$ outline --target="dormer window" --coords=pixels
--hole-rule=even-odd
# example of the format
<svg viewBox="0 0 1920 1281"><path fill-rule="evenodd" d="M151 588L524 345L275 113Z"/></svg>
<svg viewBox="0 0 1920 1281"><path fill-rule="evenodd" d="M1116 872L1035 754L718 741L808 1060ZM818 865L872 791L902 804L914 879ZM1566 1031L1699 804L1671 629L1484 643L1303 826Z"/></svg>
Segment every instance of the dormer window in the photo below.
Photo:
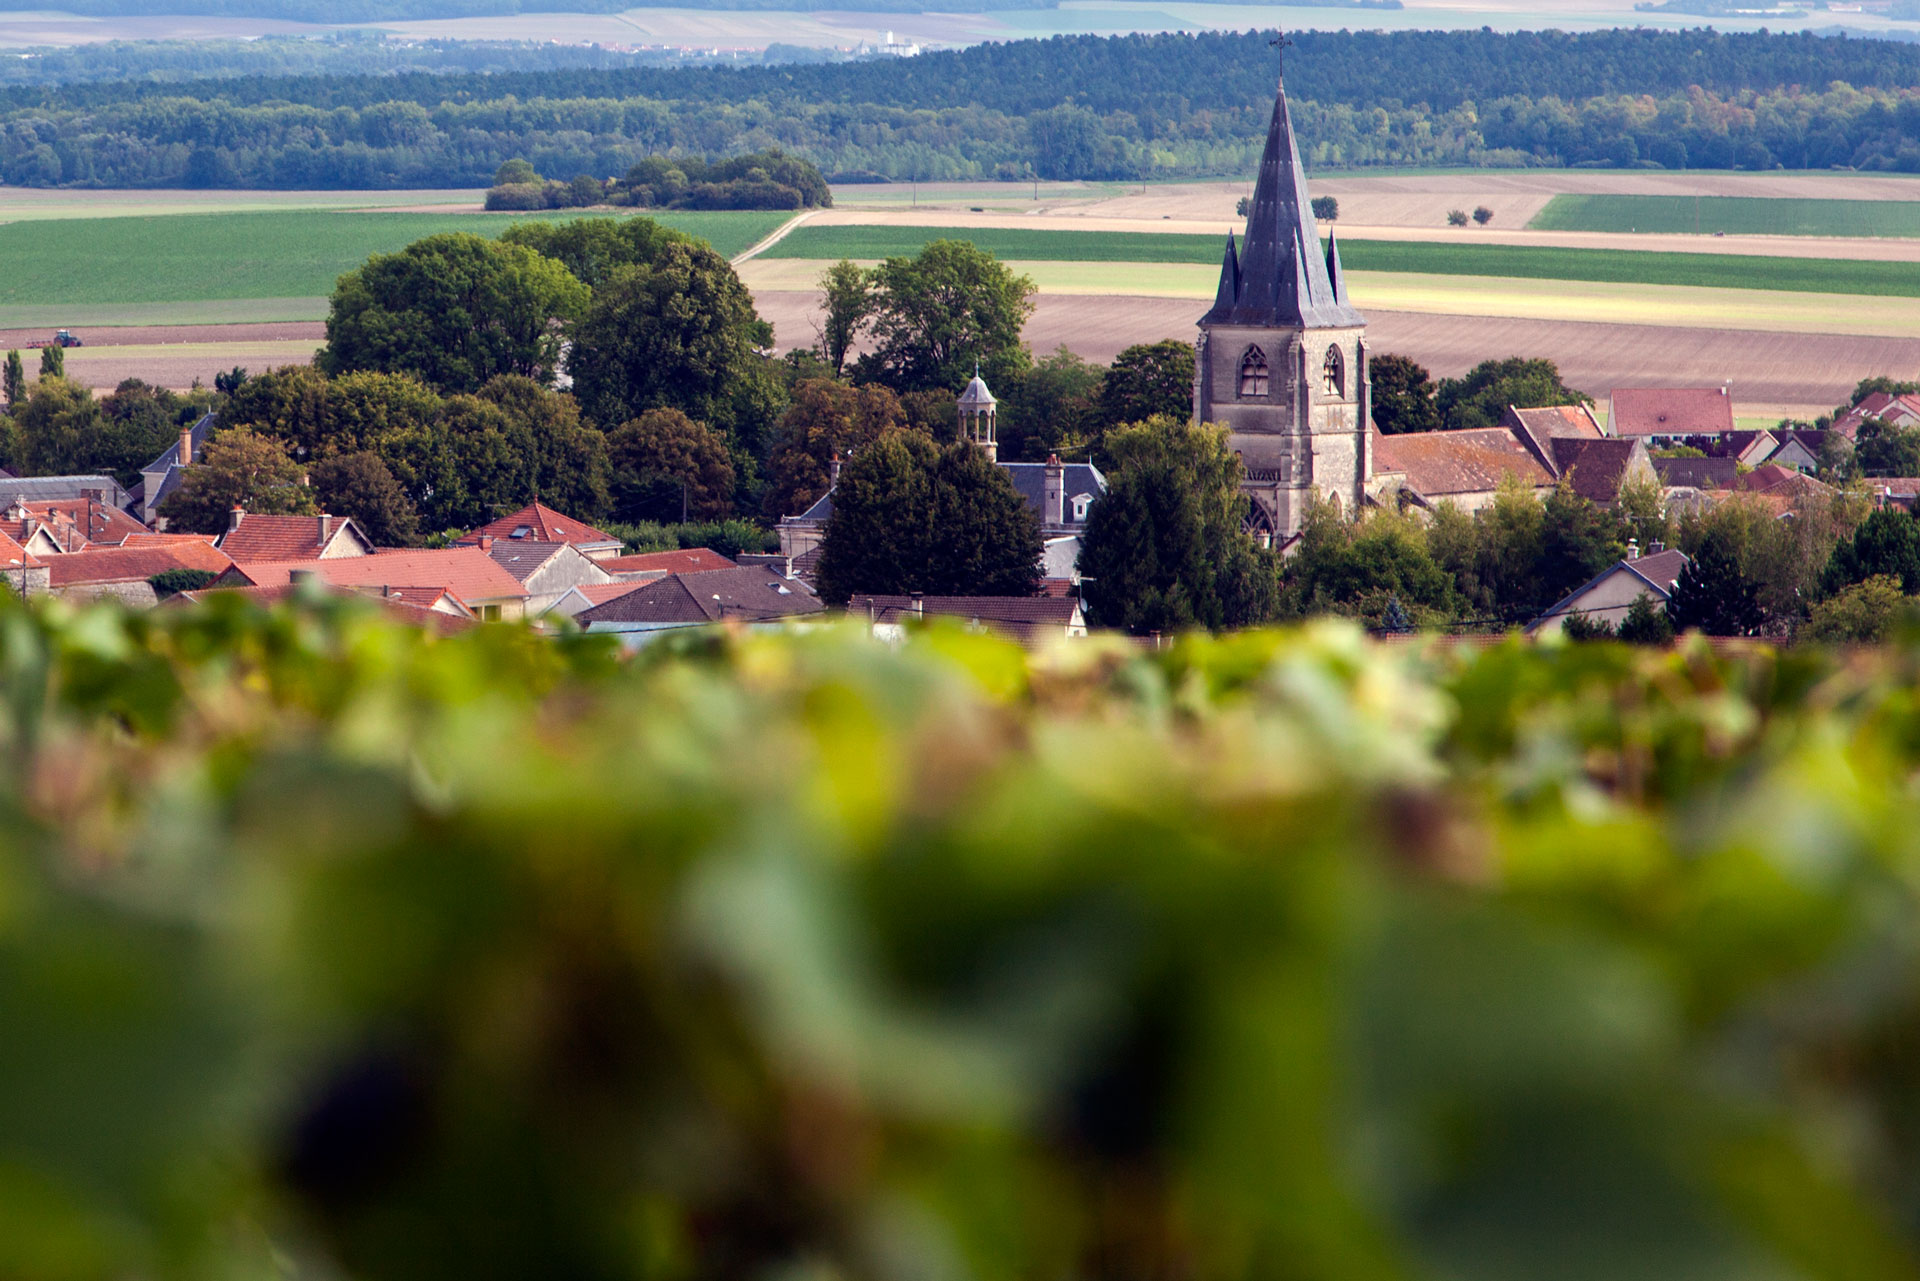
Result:
<svg viewBox="0 0 1920 1281"><path fill-rule="evenodd" d="M1338 346L1330 346L1323 365L1323 382L1326 393L1332 397L1345 399L1344 363Z"/></svg>
<svg viewBox="0 0 1920 1281"><path fill-rule="evenodd" d="M1085 494L1079 494L1072 499L1072 519L1076 522L1083 522L1087 519L1087 515L1092 499L1091 495Z"/></svg>
<svg viewBox="0 0 1920 1281"><path fill-rule="evenodd" d="M1240 368L1239 395L1240 399L1265 398L1269 393L1269 367L1265 355L1257 345L1249 348L1243 358Z"/></svg>

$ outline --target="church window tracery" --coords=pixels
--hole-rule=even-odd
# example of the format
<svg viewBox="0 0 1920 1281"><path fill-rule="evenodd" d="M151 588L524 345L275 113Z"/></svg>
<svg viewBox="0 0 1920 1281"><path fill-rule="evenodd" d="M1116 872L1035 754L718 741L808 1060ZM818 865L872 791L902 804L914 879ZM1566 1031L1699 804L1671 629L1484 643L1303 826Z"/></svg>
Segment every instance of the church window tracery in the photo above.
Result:
<svg viewBox="0 0 1920 1281"><path fill-rule="evenodd" d="M1333 397L1344 399L1345 393L1344 363L1338 346L1329 346L1323 366L1323 380L1325 392Z"/></svg>
<svg viewBox="0 0 1920 1281"><path fill-rule="evenodd" d="M1257 345L1248 349L1241 363L1240 372L1239 394L1242 399L1268 396L1269 386L1269 368L1265 355Z"/></svg>

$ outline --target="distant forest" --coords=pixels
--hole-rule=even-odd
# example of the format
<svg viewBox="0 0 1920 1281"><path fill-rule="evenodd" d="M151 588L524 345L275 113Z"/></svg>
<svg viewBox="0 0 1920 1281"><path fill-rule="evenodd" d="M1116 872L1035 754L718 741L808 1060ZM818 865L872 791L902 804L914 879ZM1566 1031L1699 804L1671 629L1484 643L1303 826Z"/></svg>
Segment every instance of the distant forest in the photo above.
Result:
<svg viewBox="0 0 1920 1281"><path fill-rule="evenodd" d="M714 155L778 147L810 159L831 175L888 179L1040 178L1117 180L1245 174L1254 162L1270 106L1275 65L1265 32L1059 38L987 45L906 60L740 69L554 69L478 74L409 71L390 75L257 77L177 83L130 81L0 88L0 180L17 185L316 187L486 186L502 161L523 157L548 176L617 176L651 153ZM1861 168L1920 172L1920 50L1906 43L1798 35L1618 31L1591 33L1300 33L1288 58L1288 88L1310 166L1429 165Z"/></svg>

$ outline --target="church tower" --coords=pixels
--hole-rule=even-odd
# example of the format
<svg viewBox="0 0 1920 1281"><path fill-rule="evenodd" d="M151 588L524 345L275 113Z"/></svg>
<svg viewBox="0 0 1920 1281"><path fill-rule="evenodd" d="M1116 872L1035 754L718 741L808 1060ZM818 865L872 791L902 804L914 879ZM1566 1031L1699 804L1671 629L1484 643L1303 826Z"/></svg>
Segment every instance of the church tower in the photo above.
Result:
<svg viewBox="0 0 1920 1281"><path fill-rule="evenodd" d="M1244 237L1238 246L1229 232L1215 305L1199 321L1194 412L1199 420L1225 424L1246 469L1245 489L1253 501L1250 519L1257 532L1281 541L1298 531L1311 494L1334 498L1347 515L1357 514L1371 471L1365 319L1349 302L1337 245L1330 241L1323 255L1283 87L1278 90Z"/></svg>
<svg viewBox="0 0 1920 1281"><path fill-rule="evenodd" d="M997 461L997 401L980 375L977 364L975 374L958 399L959 425L962 439L976 445L986 453L990 461Z"/></svg>

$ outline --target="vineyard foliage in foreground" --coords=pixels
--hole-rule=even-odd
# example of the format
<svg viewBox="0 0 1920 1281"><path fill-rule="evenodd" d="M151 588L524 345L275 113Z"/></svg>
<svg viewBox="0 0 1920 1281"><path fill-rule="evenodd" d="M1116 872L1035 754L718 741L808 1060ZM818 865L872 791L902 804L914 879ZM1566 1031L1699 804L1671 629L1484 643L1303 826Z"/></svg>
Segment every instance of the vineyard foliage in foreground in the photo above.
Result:
<svg viewBox="0 0 1920 1281"><path fill-rule="evenodd" d="M1101 641L1036 659L996 640L936 630L895 652L848 631L671 640L630 661L592 636L545 640L510 626L432 640L340 600L262 613L232 598L140 615L10 607L0 617L0 731L13 767L0 782L0 1274L13 1278L302 1275L365 1278L876 1277L1912 1277L1920 1231L1920 940L1919 653L1501 646L1457 655L1370 643L1345 625L1184 641L1159 654Z"/></svg>

